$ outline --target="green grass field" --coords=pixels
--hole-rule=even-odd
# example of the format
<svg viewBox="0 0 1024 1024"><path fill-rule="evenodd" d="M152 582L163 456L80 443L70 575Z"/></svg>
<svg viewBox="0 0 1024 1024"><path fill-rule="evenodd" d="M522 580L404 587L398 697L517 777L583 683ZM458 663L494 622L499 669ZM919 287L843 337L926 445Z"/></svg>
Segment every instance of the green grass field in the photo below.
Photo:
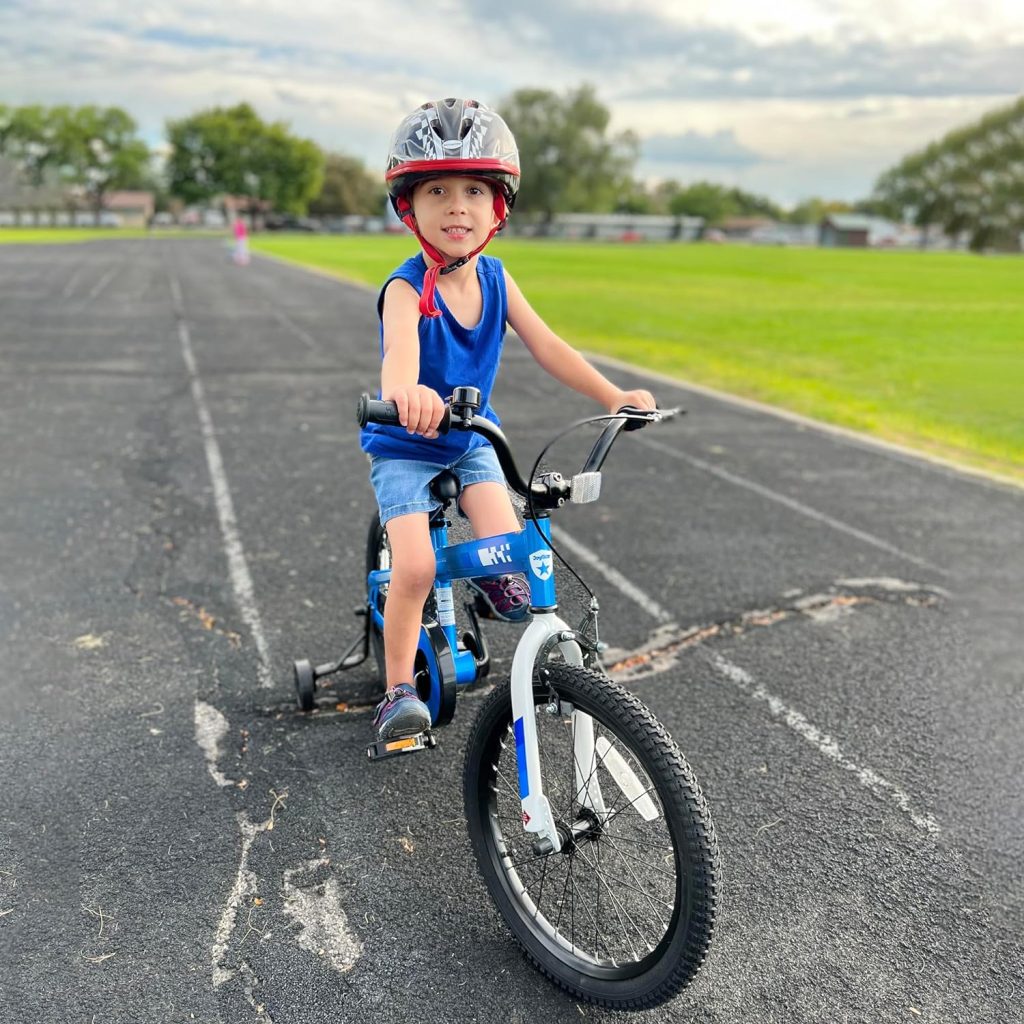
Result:
<svg viewBox="0 0 1024 1024"><path fill-rule="evenodd" d="M865 432L1024 482L1024 260L955 254L663 244L593 244L498 239L492 247L551 326L575 346ZM253 241L254 249L376 287L416 246L409 236L259 235ZM0 242L61 241L145 236L145 232L3 229Z"/></svg>
<svg viewBox="0 0 1024 1024"><path fill-rule="evenodd" d="M0 228L0 244L61 244L92 241L97 239L110 240L153 238L178 238L217 235L227 238L226 232L212 229L177 228L161 228L155 231L144 228Z"/></svg>
<svg viewBox="0 0 1024 1024"><path fill-rule="evenodd" d="M1024 481L1024 260L961 254L657 244L606 244L500 240L493 246L536 309L574 346L759 400ZM415 247L406 237L259 236L255 249L374 286Z"/></svg>
<svg viewBox="0 0 1024 1024"><path fill-rule="evenodd" d="M48 244L90 241L94 239L131 238L148 237L149 232L144 229L76 228L0 228L0 243L6 244L15 243Z"/></svg>

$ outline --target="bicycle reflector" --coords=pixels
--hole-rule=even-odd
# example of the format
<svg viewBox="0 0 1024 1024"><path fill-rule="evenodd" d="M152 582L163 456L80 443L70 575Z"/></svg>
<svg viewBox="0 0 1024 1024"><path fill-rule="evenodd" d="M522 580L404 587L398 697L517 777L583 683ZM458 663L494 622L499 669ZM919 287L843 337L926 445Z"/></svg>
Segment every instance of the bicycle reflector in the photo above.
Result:
<svg viewBox="0 0 1024 1024"><path fill-rule="evenodd" d="M578 473L572 477L570 491L570 502L579 504L593 502L599 499L601 485L601 471L596 471Z"/></svg>

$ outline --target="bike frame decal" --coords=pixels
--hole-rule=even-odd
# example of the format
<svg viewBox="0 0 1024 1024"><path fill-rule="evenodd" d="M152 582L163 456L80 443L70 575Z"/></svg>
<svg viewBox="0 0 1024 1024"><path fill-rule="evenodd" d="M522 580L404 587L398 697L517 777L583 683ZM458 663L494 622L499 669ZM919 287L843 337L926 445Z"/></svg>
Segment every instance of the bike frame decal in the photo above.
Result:
<svg viewBox="0 0 1024 1024"><path fill-rule="evenodd" d="M544 581L550 578L553 570L553 556L551 550L545 551L542 550L531 553L530 558L530 566L533 573L538 579Z"/></svg>
<svg viewBox="0 0 1024 1024"><path fill-rule="evenodd" d="M519 793L521 800L525 800L529 794L529 777L528 773L523 719L519 718L514 723L514 732L516 745L519 787Z"/></svg>
<svg viewBox="0 0 1024 1024"><path fill-rule="evenodd" d="M478 549L478 552L481 565L486 566L492 566L501 563L507 565L511 560L509 553L511 545L506 543Z"/></svg>
<svg viewBox="0 0 1024 1024"><path fill-rule="evenodd" d="M437 610L438 622L443 627L454 626L456 622L452 589L450 585L443 585L435 588L435 598Z"/></svg>

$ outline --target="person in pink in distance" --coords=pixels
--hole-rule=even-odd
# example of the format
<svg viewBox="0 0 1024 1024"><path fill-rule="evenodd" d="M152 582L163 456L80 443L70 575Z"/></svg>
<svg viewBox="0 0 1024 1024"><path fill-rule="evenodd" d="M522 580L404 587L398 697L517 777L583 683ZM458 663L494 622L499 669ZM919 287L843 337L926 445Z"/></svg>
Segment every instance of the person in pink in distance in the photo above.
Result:
<svg viewBox="0 0 1024 1024"><path fill-rule="evenodd" d="M243 219L240 217L236 217L233 224L233 230L235 241L233 255L233 259L236 265L247 265L249 261L248 232Z"/></svg>

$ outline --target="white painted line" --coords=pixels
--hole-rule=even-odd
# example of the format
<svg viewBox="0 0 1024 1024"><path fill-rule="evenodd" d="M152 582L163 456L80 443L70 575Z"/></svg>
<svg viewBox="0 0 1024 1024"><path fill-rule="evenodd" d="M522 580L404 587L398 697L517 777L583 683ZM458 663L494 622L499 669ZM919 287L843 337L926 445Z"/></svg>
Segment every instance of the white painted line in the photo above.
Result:
<svg viewBox="0 0 1024 1024"><path fill-rule="evenodd" d="M874 535L845 523L800 502L746 478L740 476L704 460L658 442L641 437L640 442L658 451L680 460L732 484L748 490L838 531L853 537L867 544L943 576L949 575L948 571L940 568L920 557L905 551Z"/></svg>
<svg viewBox="0 0 1024 1024"><path fill-rule="evenodd" d="M203 751L207 761L208 771L218 786L223 787L233 785L233 781L225 777L219 770L217 766L221 754L220 743L229 730L229 723L223 714L216 708L202 701L195 701L194 717L196 741Z"/></svg>
<svg viewBox="0 0 1024 1024"><path fill-rule="evenodd" d="M243 811L237 817L242 835L242 846L239 867L230 893L219 919L211 952L213 986L217 988L232 978L235 972L223 966L239 908L245 897L258 891L256 875L247 867L250 849L257 834L267 830L271 820L254 826Z"/></svg>
<svg viewBox="0 0 1024 1024"><path fill-rule="evenodd" d="M73 273L62 291L61 296L62 298L66 298L70 297L81 274L83 268L79 267Z"/></svg>
<svg viewBox="0 0 1024 1024"><path fill-rule="evenodd" d="M115 267L102 277L89 293L87 301L95 299L106 287L115 276L117 272L118 268Z"/></svg>
<svg viewBox="0 0 1024 1024"><path fill-rule="evenodd" d="M324 957L340 973L345 973L354 967L362 952L362 944L350 933L347 917L341 905L341 891L336 879L330 877L323 883L310 887L301 886L295 882L296 876L312 873L331 863L327 858L307 862L302 868L284 871L284 911L299 927L298 944L315 955Z"/></svg>
<svg viewBox="0 0 1024 1024"><path fill-rule="evenodd" d="M711 664L724 677L753 699L765 703L772 714L826 757L854 776L860 784L879 796L893 803L908 816L915 826L923 831L934 834L941 830L932 816L915 811L906 792L871 769L858 765L845 756L836 740L819 730L801 714L770 693L742 668L716 653L711 655Z"/></svg>
<svg viewBox="0 0 1024 1024"><path fill-rule="evenodd" d="M184 361L187 368L192 394L200 422L202 436L233 589L239 609L257 648L258 660L257 668L259 685L264 688L272 687L270 654L254 594L252 579L238 529L233 503L221 453L217 440L193 352L188 327L183 319L178 319L178 330ZM181 290L176 278L171 277L171 285L177 311L181 310Z"/></svg>
<svg viewBox="0 0 1024 1024"><path fill-rule="evenodd" d="M589 564L622 593L659 622L674 624L673 616L652 598L631 582L617 570L603 561L598 555L572 537L560 528L552 527L552 535L556 545L566 548L574 555Z"/></svg>
<svg viewBox="0 0 1024 1024"><path fill-rule="evenodd" d="M317 344L314 338L310 335L302 328L296 324L285 314L279 310L275 309L274 314L279 323L298 337L312 350L317 349Z"/></svg>

